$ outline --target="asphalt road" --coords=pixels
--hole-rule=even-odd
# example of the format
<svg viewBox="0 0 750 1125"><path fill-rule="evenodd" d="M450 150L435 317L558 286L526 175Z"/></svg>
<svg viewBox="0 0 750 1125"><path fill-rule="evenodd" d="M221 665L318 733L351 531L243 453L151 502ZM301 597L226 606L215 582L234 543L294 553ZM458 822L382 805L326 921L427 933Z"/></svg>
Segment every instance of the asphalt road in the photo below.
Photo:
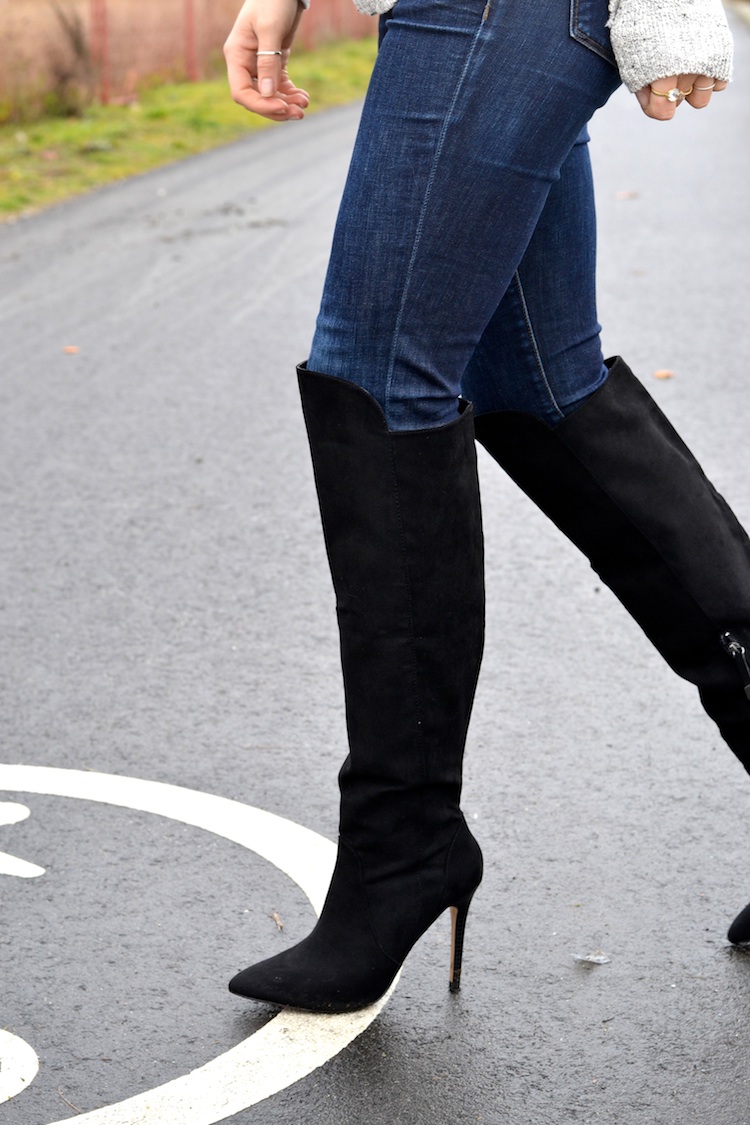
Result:
<svg viewBox="0 0 750 1125"><path fill-rule="evenodd" d="M6 1125L45 1125L76 1116L95 1125L208 1125L227 1116L238 1123L496 1125L748 1125L750 1121L750 958L725 943L726 924L750 896L750 782L703 715L691 688L675 680L589 568L485 457L481 457L488 563L488 641L468 751L464 805L485 851L487 874L470 916L462 993L448 996L448 919L436 924L416 947L386 1008L349 1047L284 1090L284 1037L318 1046L329 1032L316 1016L266 1045L273 1012L228 996L224 983L238 968L303 937L314 916L300 886L230 832L231 806L215 805L202 828L180 811L179 793L106 781L97 797L98 773L168 783L268 810L332 839L336 830L336 772L344 752L344 724L332 603L293 369L306 353L358 109L353 106L272 131L0 229L0 762L38 767L34 793L0 765L0 849L45 869L34 877L2 874L0 1085L33 1064L13 1061L10 1034L34 1048L40 1072L0 1110ZM748 241L750 38L738 23L738 79L709 115L682 109L670 127L647 122L626 93L616 95L592 128L600 217L600 304L607 352L625 354L746 523L750 523ZM244 1071L224 1080L241 1100L207 1104L208 1071L180 1102L177 1088L125 1110L103 1109L168 1083L225 1054L255 1033L267 1097L243 1109ZM610 962L587 967L573 958L600 950Z"/></svg>

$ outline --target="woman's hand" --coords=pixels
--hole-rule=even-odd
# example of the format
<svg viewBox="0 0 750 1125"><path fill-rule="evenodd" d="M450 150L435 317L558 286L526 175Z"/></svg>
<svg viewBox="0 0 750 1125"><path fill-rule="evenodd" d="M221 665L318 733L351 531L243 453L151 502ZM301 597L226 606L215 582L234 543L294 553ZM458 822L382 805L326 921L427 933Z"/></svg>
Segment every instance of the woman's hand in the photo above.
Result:
<svg viewBox="0 0 750 1125"><path fill-rule="evenodd" d="M703 109L709 105L712 95L725 89L729 83L704 75L686 74L658 80L637 91L635 95L645 114L653 119L665 121L673 118L679 105L684 101L696 109Z"/></svg>
<svg viewBox="0 0 750 1125"><path fill-rule="evenodd" d="M286 71L286 67L295 33L304 8L297 0L245 0L224 47L230 89L234 101L251 111L276 121L301 119L309 102L308 94L294 85Z"/></svg>

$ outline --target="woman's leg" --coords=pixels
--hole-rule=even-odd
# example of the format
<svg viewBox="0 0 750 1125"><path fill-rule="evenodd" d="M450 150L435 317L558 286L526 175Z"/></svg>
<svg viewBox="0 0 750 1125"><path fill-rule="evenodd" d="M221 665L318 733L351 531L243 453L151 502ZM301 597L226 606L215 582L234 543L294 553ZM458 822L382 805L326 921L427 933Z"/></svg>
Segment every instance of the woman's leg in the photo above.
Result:
<svg viewBox="0 0 750 1125"><path fill-rule="evenodd" d="M473 404L476 416L499 411L522 411L553 426L601 386L608 375L601 350L596 303L596 225L593 184L588 149L588 129L584 129L563 165L560 177L552 186L531 240L501 303L488 324L464 374L461 394Z"/></svg>
<svg viewBox="0 0 750 1125"><path fill-rule="evenodd" d="M471 408L459 404L461 378L527 247L530 237L584 123L618 82L610 65L569 37L569 0L398 0L376 66L340 214L309 368L300 369L300 385L338 610L350 751L341 772L341 821L337 864L321 918L309 937L289 951L240 973L229 986L241 995L323 1011L345 1011L371 1002L384 992L413 943L447 906L455 909L451 988L457 990L463 927L469 902L481 878L481 854L460 812L461 762L483 641L482 537ZM604 28L607 0L595 0ZM602 377L599 359L592 382Z"/></svg>
<svg viewBox="0 0 750 1125"><path fill-rule="evenodd" d="M462 816L459 806L463 750L480 662L483 637L483 558L473 421L470 408L445 427L391 433L375 400L351 382L302 369L299 380L338 614L350 752L340 773L341 802L338 857L324 908L314 931L296 947L240 973L229 985L237 994L316 1011L349 1011L372 1003L385 992L413 944L447 907L454 908L455 942L449 980L453 991L458 989L462 930L471 898L482 877L481 853Z"/></svg>
<svg viewBox="0 0 750 1125"><path fill-rule="evenodd" d="M742 673L750 691L750 660L747 670L736 648L728 652L724 634L735 635L750 649L750 540L663 415L621 360L612 361L609 377L600 352L594 288L595 242L593 193L584 131L564 165L508 291L481 338L463 378L463 394L475 405L477 438L585 553L676 671L699 687L703 704L746 769L750 770L750 705L743 689Z"/></svg>
<svg viewBox="0 0 750 1125"><path fill-rule="evenodd" d="M589 558L595 570L635 618L674 670L698 687L704 707L746 769L750 771L750 663L744 653L750 646L750 541L723 498L715 490L692 455L641 384L620 359L609 361L609 377L595 394L555 425L518 411L489 412L476 419L476 437L537 504Z"/></svg>
<svg viewBox="0 0 750 1125"><path fill-rule="evenodd" d="M586 207L588 171L584 145L576 145L551 191L532 239L505 298L487 328L464 375L463 390L475 405L477 437L490 453L581 550L677 673L697 686L705 709L747 771L750 765L750 540L648 393L620 359L608 362L609 373L597 390L594 377L601 366L593 285L593 239L588 233L594 206ZM750 941L750 906L729 928L732 942ZM571 285L578 301L577 317L569 309ZM526 372L523 381L512 372Z"/></svg>
<svg viewBox="0 0 750 1125"><path fill-rule="evenodd" d="M399 0L385 34L368 96L339 217L319 318L309 361L310 368L353 381L367 390L382 407L390 430L430 427L454 419L462 375L523 258L550 191L557 183L586 122L618 84L617 73L609 63L570 36L570 0L490 0ZM605 31L607 0L587 0ZM578 295L572 282L567 291L568 312L575 316ZM586 382L601 378L601 363Z"/></svg>

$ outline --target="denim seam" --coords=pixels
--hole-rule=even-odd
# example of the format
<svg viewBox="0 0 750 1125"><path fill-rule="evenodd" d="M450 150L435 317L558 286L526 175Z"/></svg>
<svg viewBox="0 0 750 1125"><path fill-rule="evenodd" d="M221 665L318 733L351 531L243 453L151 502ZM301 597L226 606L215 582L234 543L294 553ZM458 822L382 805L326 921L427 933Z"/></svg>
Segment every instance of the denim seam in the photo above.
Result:
<svg viewBox="0 0 750 1125"><path fill-rule="evenodd" d="M548 380L532 324L519 272L515 271L514 277L525 323L538 368L552 406L561 420L565 416L554 395Z"/></svg>
<svg viewBox="0 0 750 1125"><path fill-rule="evenodd" d="M462 71L438 138L415 234L414 243L406 275L400 304L394 327L392 347L389 359L384 398L385 412L388 416L396 357L397 344L403 321L407 299L435 177L444 146L449 127L449 123L461 93L487 17L490 3L484 8L480 24L475 33Z"/></svg>
<svg viewBox="0 0 750 1125"><path fill-rule="evenodd" d="M580 5L580 0L571 0L570 21L569 30L572 38L612 65L616 65L613 51L610 46L601 42L583 30L581 26Z"/></svg>

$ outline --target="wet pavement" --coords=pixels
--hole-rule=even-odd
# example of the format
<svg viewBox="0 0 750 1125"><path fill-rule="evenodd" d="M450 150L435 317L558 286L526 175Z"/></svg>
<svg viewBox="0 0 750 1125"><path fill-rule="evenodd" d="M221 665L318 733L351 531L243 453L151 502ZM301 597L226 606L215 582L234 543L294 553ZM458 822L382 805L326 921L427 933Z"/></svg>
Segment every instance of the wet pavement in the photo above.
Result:
<svg viewBox="0 0 750 1125"><path fill-rule="evenodd" d="M303 937L315 915L303 891L319 895L336 829L336 776L345 741L334 615L293 369L306 353L358 110L354 107L309 118L0 229L0 632L0 850L34 869L0 858L3 947L0 1096L19 1091L0 1110L6 1125L47 1125L72 1117L96 1125L210 1125L214 1122L398 1125L464 1122L521 1125L748 1125L750 1121L750 957L727 946L725 926L750 897L750 782L705 717L691 688L675 679L584 561L483 454L481 460L488 571L488 646L469 740L464 807L485 852L487 873L470 915L461 995L447 994L448 918L438 921L413 951L392 998L369 1024L280 1015L229 996L224 983L240 967ZM606 352L625 354L746 524L750 524L748 238L750 36L737 20L739 79L710 114L682 109L671 126L648 122L621 91L591 128L600 217L600 308ZM270 821L226 801L278 814ZM603 952L605 965L575 960Z"/></svg>

